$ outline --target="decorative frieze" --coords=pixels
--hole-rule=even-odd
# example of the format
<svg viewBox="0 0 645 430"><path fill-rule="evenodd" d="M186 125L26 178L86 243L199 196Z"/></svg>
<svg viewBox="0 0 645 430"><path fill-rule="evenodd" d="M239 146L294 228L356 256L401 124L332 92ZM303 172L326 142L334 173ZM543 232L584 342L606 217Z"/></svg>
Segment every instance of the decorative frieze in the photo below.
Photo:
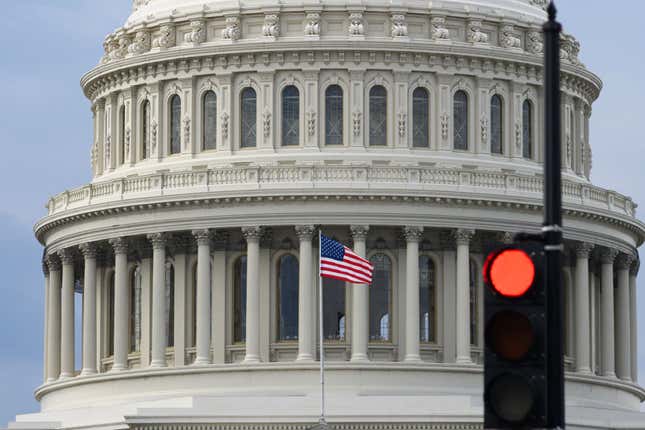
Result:
<svg viewBox="0 0 645 430"><path fill-rule="evenodd" d="M407 37L408 35L408 29L405 15L401 14L393 14L391 19L392 21L392 25L391 31L392 37L396 38Z"/></svg>
<svg viewBox="0 0 645 430"><path fill-rule="evenodd" d="M206 41L207 34L206 33L206 25L204 20L195 20L190 23L190 31L184 35L184 42L196 45L200 44Z"/></svg>
<svg viewBox="0 0 645 430"><path fill-rule="evenodd" d="M521 41L519 37L515 36L514 31L514 26L510 24L504 24L501 28L500 40L500 44L503 48L510 49L521 49Z"/></svg>
<svg viewBox="0 0 645 430"><path fill-rule="evenodd" d="M175 46L176 42L176 33L175 28L173 24L164 24L160 26L159 34L153 39L152 44L152 48L166 49Z"/></svg>
<svg viewBox="0 0 645 430"><path fill-rule="evenodd" d="M350 14L349 19L349 27L348 31L350 36L364 36L364 29L363 14L360 12L355 12Z"/></svg>
<svg viewBox="0 0 645 430"><path fill-rule="evenodd" d="M445 17L436 16L431 19L431 35L434 40L442 41L446 41L450 39L450 33L446 25L446 21Z"/></svg>
<svg viewBox="0 0 645 430"><path fill-rule="evenodd" d="M276 38L280 35L280 31L279 16L276 14L270 14L265 16L263 28L262 27L263 36L272 38Z"/></svg>
<svg viewBox="0 0 645 430"><path fill-rule="evenodd" d="M304 34L307 36L320 36L320 14L316 12L306 14Z"/></svg>
<svg viewBox="0 0 645 430"><path fill-rule="evenodd" d="M489 37L487 34L482 31L482 22L479 20L471 20L468 24L467 38L468 42L476 44L483 44L488 43Z"/></svg>
<svg viewBox="0 0 645 430"><path fill-rule="evenodd" d="M527 48L528 52L534 54L538 55L543 53L543 34L539 31L530 31L527 36Z"/></svg>
<svg viewBox="0 0 645 430"><path fill-rule="evenodd" d="M240 26L240 21L238 16L228 16L225 21L226 27L222 31L222 38L231 41L235 41L239 39L241 35Z"/></svg>

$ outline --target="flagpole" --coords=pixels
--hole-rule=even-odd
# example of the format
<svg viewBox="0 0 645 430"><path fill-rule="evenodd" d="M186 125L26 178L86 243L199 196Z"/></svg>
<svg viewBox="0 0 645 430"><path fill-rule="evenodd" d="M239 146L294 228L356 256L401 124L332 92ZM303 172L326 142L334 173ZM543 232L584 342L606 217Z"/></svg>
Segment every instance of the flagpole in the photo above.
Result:
<svg viewBox="0 0 645 430"><path fill-rule="evenodd" d="M324 425L326 424L325 415L325 389L324 366L324 353L323 314L323 296L322 285L321 266L322 244L322 236L321 229L319 229L319 252L318 269L319 293L319 320L320 364L320 378L321 400L321 412L319 422L319 424Z"/></svg>

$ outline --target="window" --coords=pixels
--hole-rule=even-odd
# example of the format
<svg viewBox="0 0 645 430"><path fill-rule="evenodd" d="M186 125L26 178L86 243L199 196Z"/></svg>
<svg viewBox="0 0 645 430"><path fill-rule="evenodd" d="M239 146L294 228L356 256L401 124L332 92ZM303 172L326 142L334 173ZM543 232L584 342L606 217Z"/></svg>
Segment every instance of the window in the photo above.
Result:
<svg viewBox="0 0 645 430"><path fill-rule="evenodd" d="M125 163L125 123L126 119L125 106L121 106L119 110L119 116L118 120L119 124L119 157L118 162L121 164Z"/></svg>
<svg viewBox="0 0 645 430"><path fill-rule="evenodd" d="M342 281L330 278L323 278L323 325L324 331L323 335L326 340L344 340L345 338L345 283Z"/></svg>
<svg viewBox="0 0 645 430"><path fill-rule="evenodd" d="M233 311L234 325L233 341L236 343L241 343L245 342L246 337L246 302L247 256L241 256L234 262L234 278L233 289L234 307Z"/></svg>
<svg viewBox="0 0 645 430"><path fill-rule="evenodd" d="M460 90L455 93L453 103L453 120L454 122L453 127L454 149L461 150L468 150L469 145L468 140L468 97L466 93Z"/></svg>
<svg viewBox="0 0 645 430"><path fill-rule="evenodd" d="M470 321L470 344L474 346L478 345L479 314L478 309L478 285L479 281L477 265L471 260L469 267L470 276L469 277L470 281L469 285Z"/></svg>
<svg viewBox="0 0 645 430"><path fill-rule="evenodd" d="M217 140L216 136L217 132L217 99L216 95L212 90L205 93L203 99L202 114L203 126L203 137L202 150L212 150L216 149L216 144Z"/></svg>
<svg viewBox="0 0 645 430"><path fill-rule="evenodd" d="M141 107L142 123L141 138L142 142L141 153L141 159L145 159L149 157L150 143L150 118L151 114L150 107L150 102L147 100L145 100Z"/></svg>
<svg viewBox="0 0 645 430"><path fill-rule="evenodd" d="M529 159L533 158L533 106L530 100L525 100L523 104L523 125L522 129L523 131L522 135L523 149L523 157Z"/></svg>
<svg viewBox="0 0 645 430"><path fill-rule="evenodd" d="M341 87L337 85L331 85L326 89L325 98L325 145L343 145L343 119L344 115L343 98L343 91Z"/></svg>
<svg viewBox="0 0 645 430"><path fill-rule="evenodd" d="M255 89L248 87L241 92L241 148L247 148L256 147L257 137L257 99Z"/></svg>
<svg viewBox="0 0 645 430"><path fill-rule="evenodd" d="M420 341L426 343L435 343L437 330L436 325L437 318L436 311L436 274L434 262L428 255L421 255L419 258L419 288L420 310Z"/></svg>
<svg viewBox="0 0 645 430"><path fill-rule="evenodd" d="M391 305L392 271L392 263L390 258L386 255L382 253L378 253L370 258L370 262L374 265L373 278L373 284L369 287L370 325L370 340L375 341L391 341L392 328L390 323Z"/></svg>
<svg viewBox="0 0 645 430"><path fill-rule="evenodd" d="M430 113L429 94L425 88L419 87L413 91L413 118L412 131L413 147L429 147L429 117Z"/></svg>
<svg viewBox="0 0 645 430"><path fill-rule="evenodd" d="M383 146L387 144L387 94L385 88L382 86L375 86L371 88L369 95L369 144L375 146Z"/></svg>
<svg viewBox="0 0 645 430"><path fill-rule="evenodd" d="M170 263L166 263L165 280L166 320L166 347L174 347L174 315L175 277L175 273L174 266Z"/></svg>
<svg viewBox="0 0 645 430"><path fill-rule="evenodd" d="M298 307L299 271L299 264L297 258L291 254L285 254L279 259L277 272L278 276L277 302L278 306L278 341L289 341L298 339Z"/></svg>
<svg viewBox="0 0 645 430"><path fill-rule="evenodd" d="M295 86L291 85L284 88L282 92L282 145L284 146L299 145L299 138L300 114L299 110L300 106L299 91Z"/></svg>
<svg viewBox="0 0 645 430"><path fill-rule="evenodd" d="M496 154L503 154L503 105L502 98L498 95L494 95L491 100L490 110L491 138L491 153Z"/></svg>
<svg viewBox="0 0 645 430"><path fill-rule="evenodd" d="M139 352L140 348L141 330L141 275L140 268L136 267L131 273L130 280L130 308L129 331L129 352Z"/></svg>
<svg viewBox="0 0 645 430"><path fill-rule="evenodd" d="M114 304L115 306L115 275L113 271L109 277L107 288L107 316L106 337L107 341L106 350L106 356L109 357L114 355L114 333L115 311Z"/></svg>
<svg viewBox="0 0 645 430"><path fill-rule="evenodd" d="M196 316L197 308L197 267L197 263L193 264L192 280L190 302L190 324L188 333L190 336L186 344L191 347L196 347L196 336L197 314Z"/></svg>
<svg viewBox="0 0 645 430"><path fill-rule="evenodd" d="M170 102L170 154L179 154L181 151L181 100L178 95L172 95Z"/></svg>

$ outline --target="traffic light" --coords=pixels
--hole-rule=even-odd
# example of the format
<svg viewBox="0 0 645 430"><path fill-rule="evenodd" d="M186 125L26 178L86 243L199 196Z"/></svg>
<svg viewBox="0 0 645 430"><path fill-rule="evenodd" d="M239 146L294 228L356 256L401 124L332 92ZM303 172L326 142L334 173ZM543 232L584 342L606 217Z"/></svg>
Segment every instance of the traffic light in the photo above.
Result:
<svg viewBox="0 0 645 430"><path fill-rule="evenodd" d="M505 429L546 428L546 331L544 271L544 252L542 243L527 242L497 249L489 254L484 265L485 297L485 344L484 389L485 428Z"/></svg>

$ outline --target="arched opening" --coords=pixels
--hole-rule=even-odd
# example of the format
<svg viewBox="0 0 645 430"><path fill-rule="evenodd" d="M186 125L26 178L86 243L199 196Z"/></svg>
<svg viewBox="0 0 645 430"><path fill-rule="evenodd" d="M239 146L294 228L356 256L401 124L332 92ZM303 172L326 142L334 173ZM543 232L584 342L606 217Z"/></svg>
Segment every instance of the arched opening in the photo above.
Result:
<svg viewBox="0 0 645 430"><path fill-rule="evenodd" d="M290 146L299 145L300 141L300 100L298 88L293 85L289 85L283 89L282 94L282 146Z"/></svg>
<svg viewBox="0 0 645 430"><path fill-rule="evenodd" d="M203 129L202 144L202 150L214 150L217 146L217 97L214 91L208 91L203 95L202 108L202 125Z"/></svg>
<svg viewBox="0 0 645 430"><path fill-rule="evenodd" d="M523 147L522 145L523 157L531 160L533 157L533 106L531 101L525 100L522 107L523 116L522 139Z"/></svg>
<svg viewBox="0 0 645 430"><path fill-rule="evenodd" d="M490 116L491 132L490 136L491 142L491 153L496 154L503 154L503 103L502 99L499 95L495 95L491 98L490 111Z"/></svg>
<svg viewBox="0 0 645 430"><path fill-rule="evenodd" d="M141 131L141 142L142 142L140 158L143 160L149 158L150 144L150 119L151 115L150 102L146 99L141 106L141 116L142 120Z"/></svg>
<svg viewBox="0 0 645 430"><path fill-rule="evenodd" d="M469 106L468 105L468 97L465 91L459 90L454 94L453 101L453 137L454 149L459 150L469 150L468 128L469 124L468 115Z"/></svg>
<svg viewBox="0 0 645 430"><path fill-rule="evenodd" d="M383 86L378 85L370 88L369 99L369 144L372 146L383 146L387 144L387 92Z"/></svg>
<svg viewBox="0 0 645 430"><path fill-rule="evenodd" d="M429 126L430 116L430 103L428 90L418 86L413 93L413 98L412 133L413 147L425 148L429 147L430 125Z"/></svg>
<svg viewBox="0 0 645 430"><path fill-rule="evenodd" d="M170 100L170 143L169 154L179 154L181 151L181 98L177 95L173 95Z"/></svg>
<svg viewBox="0 0 645 430"><path fill-rule="evenodd" d="M256 147L257 143L257 98L255 90L253 88L247 87L241 92L241 115L240 119L241 141L241 148L247 148Z"/></svg>
<svg viewBox="0 0 645 430"><path fill-rule="evenodd" d="M343 145L343 120L344 116L343 95L343 89L338 85L331 85L326 89L325 98L325 145Z"/></svg>

